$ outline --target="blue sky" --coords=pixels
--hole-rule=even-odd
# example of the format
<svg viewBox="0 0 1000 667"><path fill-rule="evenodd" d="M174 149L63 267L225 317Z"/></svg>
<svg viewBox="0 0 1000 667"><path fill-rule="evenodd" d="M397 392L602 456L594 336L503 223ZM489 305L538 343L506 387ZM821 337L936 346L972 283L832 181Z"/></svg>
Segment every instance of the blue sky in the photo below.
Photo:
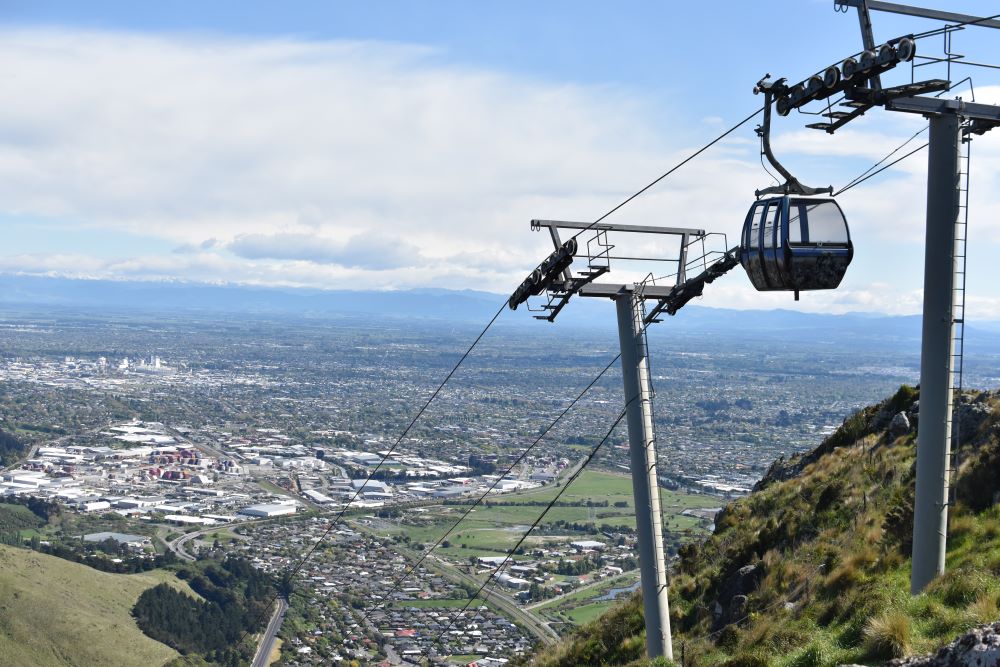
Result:
<svg viewBox="0 0 1000 667"><path fill-rule="evenodd" d="M835 13L829 0L707 3L624 2L212 2L14 2L0 11L0 104L0 223L6 229L0 271L124 279L154 279L387 289L411 286L456 286L508 292L548 250L544 238L527 230L531 217L591 220L762 103L750 90L765 72L797 80L860 49L856 15ZM737 307L792 307L822 311L918 312L922 270L924 157L920 154L843 196L858 255L841 291L808 295L796 305L783 295L754 293L741 274L712 286L704 304ZM755 187L766 186L751 123L614 217L621 222L693 226L736 235ZM805 183L842 185L921 127L921 118L873 111L833 137L802 128L813 119L795 114L777 122L775 142L780 156ZM969 288L971 313L1000 318L1000 300L991 288L1000 278L1000 202L997 195L1000 136L986 136L975 143ZM955 45L974 60L1000 62L1000 32L980 29L956 36ZM936 27L927 21L875 14L877 40ZM997 74L970 68L978 100L1000 102ZM953 2L948 9L983 15L996 13L995 2ZM939 52L940 40L923 40L919 52Z"/></svg>

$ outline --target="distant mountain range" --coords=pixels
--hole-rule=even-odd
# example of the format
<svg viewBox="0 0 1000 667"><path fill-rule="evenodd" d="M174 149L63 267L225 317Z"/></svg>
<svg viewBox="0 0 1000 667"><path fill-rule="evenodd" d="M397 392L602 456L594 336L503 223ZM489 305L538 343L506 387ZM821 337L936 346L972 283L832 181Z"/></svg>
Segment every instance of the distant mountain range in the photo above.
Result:
<svg viewBox="0 0 1000 667"><path fill-rule="evenodd" d="M290 316L316 318L373 316L435 320L470 324L487 322L506 301L505 295L468 290L419 289L395 291L354 291L170 282L88 280L0 274L0 310L43 311L50 309L147 313L237 314L273 317ZM834 315L796 312L788 310L745 311L690 305L674 317L664 316L665 323L655 330L682 333L716 332L805 337L818 335L835 338L856 336L892 340L919 341L921 316L892 316L864 313ZM560 325L607 327L615 318L609 303L593 299L578 299L558 317ZM981 322L970 325L968 336L1000 347L1000 322ZM535 324L523 305L515 314L502 317L503 324Z"/></svg>

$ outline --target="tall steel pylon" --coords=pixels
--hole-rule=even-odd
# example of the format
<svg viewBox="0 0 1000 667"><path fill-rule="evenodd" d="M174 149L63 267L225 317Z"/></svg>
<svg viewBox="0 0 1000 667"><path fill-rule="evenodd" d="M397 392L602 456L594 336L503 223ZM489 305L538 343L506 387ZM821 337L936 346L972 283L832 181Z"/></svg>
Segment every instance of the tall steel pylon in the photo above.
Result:
<svg viewBox="0 0 1000 667"><path fill-rule="evenodd" d="M555 249L529 276L510 298L510 307L515 308L530 297L546 292L547 300L536 318L553 321L573 296L608 298L616 304L634 502L637 528L639 561L648 658L673 658L669 612L668 584L657 468L657 457L653 413L653 389L651 383L646 329L662 311L673 313L702 291L704 284L711 282L739 263L732 252L705 253L695 258L689 257L689 249L709 236L704 230L697 229L542 220L532 220L532 230L548 229ZM596 279L610 272L612 260L672 262L676 267L671 285L657 285L655 280L629 284L595 283ZM679 244L676 256L644 258L616 256L608 232L616 234L650 234L677 237ZM587 257L587 267L575 276L569 269L574 256ZM688 269L700 263L704 269L697 277L687 279ZM559 230L576 230L575 234L563 243ZM582 233L591 236L584 249L576 240ZM645 311L646 299L657 303L648 316ZM715 253L720 258L709 267L707 258Z"/></svg>
<svg viewBox="0 0 1000 667"><path fill-rule="evenodd" d="M951 65L956 64L982 65L961 60L950 48L950 33L968 26L1000 28L998 20L873 0L835 0L836 9L857 8L864 52L797 85L787 86L776 104L782 116L814 100L824 100L841 91L843 110L834 110L828 101L827 121L807 126L831 133L878 105L890 111L921 114L928 119L930 132L928 160L920 384L920 411L917 436L917 471L914 510L911 593L920 593L945 567L949 497L956 325L964 328L965 314L956 315L956 295L964 299L964 256L962 273L956 273L956 240L964 238L964 215L960 217L960 182L959 149L963 141L1000 125L1000 107L927 95L952 90ZM905 35L876 47L870 15L871 9L947 22L944 28L919 35ZM935 63L946 63L948 78L913 82L888 88L883 86L880 75L902 62L910 62L913 69ZM916 55L916 38L944 34L947 46L944 58ZM957 290L956 274L962 285Z"/></svg>

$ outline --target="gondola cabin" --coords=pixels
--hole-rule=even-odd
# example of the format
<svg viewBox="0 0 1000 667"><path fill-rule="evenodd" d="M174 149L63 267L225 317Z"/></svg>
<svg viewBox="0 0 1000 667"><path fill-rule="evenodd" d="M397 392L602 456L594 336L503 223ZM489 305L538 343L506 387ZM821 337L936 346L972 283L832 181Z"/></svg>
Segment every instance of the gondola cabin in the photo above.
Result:
<svg viewBox="0 0 1000 667"><path fill-rule="evenodd" d="M748 212L742 233L740 260L754 287L759 291L785 290L798 292L808 290L831 289L838 287L853 257L853 249L846 220L836 200L791 196L780 196L757 201Z"/></svg>

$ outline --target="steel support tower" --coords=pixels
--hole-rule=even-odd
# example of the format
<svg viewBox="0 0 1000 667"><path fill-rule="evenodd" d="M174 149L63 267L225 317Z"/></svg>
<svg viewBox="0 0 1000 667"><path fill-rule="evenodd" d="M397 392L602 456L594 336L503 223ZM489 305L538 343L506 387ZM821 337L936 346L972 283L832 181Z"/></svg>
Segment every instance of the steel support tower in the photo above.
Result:
<svg viewBox="0 0 1000 667"><path fill-rule="evenodd" d="M959 149L961 140L960 119L954 112L930 117L929 144L920 383L920 409L917 438L916 483L911 581L911 593L918 594L932 580L944 572L948 518L949 463L952 437L951 431L952 391L954 284L955 274L953 254L959 210Z"/></svg>
<svg viewBox="0 0 1000 667"><path fill-rule="evenodd" d="M855 107L855 112L827 112L830 122L810 125L831 133L871 107L883 106L885 110L920 114L928 119L929 129L919 413L917 444L911 580L911 594L917 594L945 570L949 500L953 471L951 467L955 326L964 328L964 276L965 236L956 232L966 224L960 217L960 151L961 143L1000 125L1000 106L966 102L961 99L941 99L940 95L952 89L951 64L981 66L947 50L944 58L917 56L927 63L946 63L949 77L884 89L877 71L856 86L848 86L845 91L846 105ZM1000 20L875 0L834 0L837 8L857 8L864 49L875 55L870 10L880 11L947 22L939 32L948 38L951 31L970 26L998 29ZM956 311L956 291L962 293L963 305ZM925 95L939 89L938 97Z"/></svg>
<svg viewBox="0 0 1000 667"><path fill-rule="evenodd" d="M699 229L543 220L532 220L532 230L548 229L555 248L553 254L539 265L511 297L510 304L512 308L545 291L549 298L537 318L553 321L572 296L607 298L616 303L632 481L637 526L639 562L648 658L673 658L668 597L668 585L658 481L649 358L645 332L656 313L669 309L670 314L700 292L705 282L710 282L737 263L725 252L725 270L713 265L712 270L688 281L685 269L700 261L707 266L706 254L691 261L687 253L695 242L703 242L707 233ZM613 254L614 245L606 238L609 234L656 234L678 237L679 248L675 259L618 257ZM632 284L596 283L596 279L610 272L611 259L631 261L666 261L675 263L677 268L670 285L658 285L652 280ZM587 257L587 268L574 276L568 266L574 257ZM654 316L646 317L644 305L645 300L658 301ZM569 241L562 242L559 229L576 231ZM582 235L590 237L584 248L577 244L576 238Z"/></svg>
<svg viewBox="0 0 1000 667"><path fill-rule="evenodd" d="M630 462L640 554L641 582L647 639L647 652L650 659L660 656L672 659L672 651L666 570L662 531L662 515L658 482L652 406L652 389L649 373L649 362L641 293L631 290L624 290L615 299L617 314L630 455Z"/></svg>

